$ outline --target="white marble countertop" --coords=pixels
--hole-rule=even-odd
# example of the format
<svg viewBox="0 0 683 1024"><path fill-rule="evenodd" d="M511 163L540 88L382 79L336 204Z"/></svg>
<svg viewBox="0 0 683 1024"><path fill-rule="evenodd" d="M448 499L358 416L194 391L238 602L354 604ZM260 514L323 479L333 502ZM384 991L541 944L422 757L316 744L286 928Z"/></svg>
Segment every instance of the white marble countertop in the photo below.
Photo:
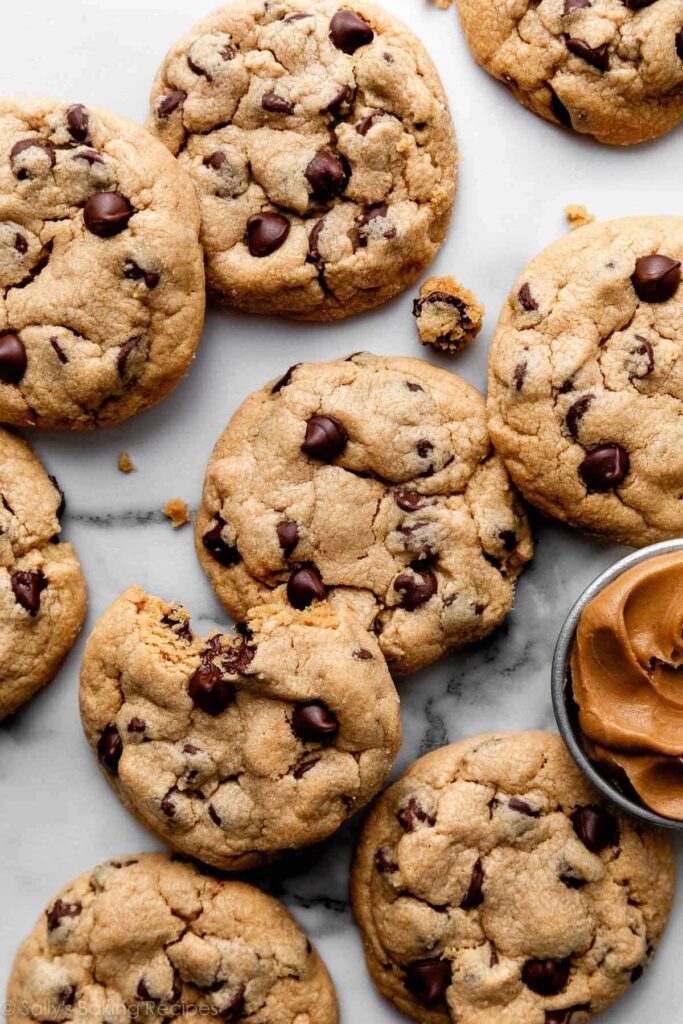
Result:
<svg viewBox="0 0 683 1024"><path fill-rule="evenodd" d="M174 532L159 510L168 498L180 496L196 509L207 456L230 415L249 392L296 361L337 357L359 349L433 357L417 345L409 292L372 313L332 325L299 325L210 310L197 358L182 386L160 406L119 427L87 436L35 432L29 438L68 496L64 535L75 543L89 584L90 610L83 634L56 681L0 729L0 992L4 991L15 948L48 902L68 879L111 855L156 848L157 842L128 816L102 780L81 733L77 706L78 668L85 638L96 617L133 581L164 597L181 601L192 613L199 630L226 624L220 608L195 558L190 526ZM439 11L424 0L383 0L418 33L436 60L449 94L463 158L459 196L450 233L433 269L456 275L485 301L488 313L484 332L466 355L443 362L483 389L487 350L498 311L514 279L531 256L566 230L563 206L582 202L600 219L632 214L683 213L680 129L659 142L625 151L610 150L564 133L534 118L473 64L464 45L454 11ZM456 654L400 684L406 737L396 771L430 748L491 729L554 728L548 673L554 639L571 603L594 576L622 553L535 517L538 555L519 583L516 610L494 637L463 654ZM215 3L204 0L35 0L3 4L0 92L49 93L75 101L107 106L142 121L151 79L167 47ZM343 1023L397 1024L402 1019L376 995L366 976L360 943L348 906L347 875L351 847L358 825L354 821L297 873L263 879L273 892L282 896L318 945L339 988ZM679 965L683 929L682 897L656 962L623 1002L599 1019L606 1024L641 1024L641 1020L681 1021L683 974ZM127 477L117 471L117 454L128 449L138 470Z"/></svg>

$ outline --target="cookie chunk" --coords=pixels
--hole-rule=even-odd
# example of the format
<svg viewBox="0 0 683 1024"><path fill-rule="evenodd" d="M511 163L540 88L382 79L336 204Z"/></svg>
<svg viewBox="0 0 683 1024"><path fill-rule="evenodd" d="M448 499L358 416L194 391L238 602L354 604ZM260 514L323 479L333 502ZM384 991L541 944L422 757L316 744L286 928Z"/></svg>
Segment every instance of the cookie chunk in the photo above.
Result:
<svg viewBox="0 0 683 1024"><path fill-rule="evenodd" d="M203 874L196 866L160 852L121 858L100 864L71 882L47 908L17 954L7 990L8 1024L86 1019L98 1022L129 1019L150 1022L178 1017L219 1020L231 1024L244 1020L274 1024L338 1024L336 991L324 965L310 942L282 904L250 885Z"/></svg>
<svg viewBox="0 0 683 1024"><path fill-rule="evenodd" d="M675 873L673 851L665 834L645 827L605 806L581 775L559 737L547 732L479 736L436 750L414 763L374 808L362 834L353 871L352 888L355 914L362 933L369 970L380 992L408 1016L432 1024L584 1024L629 989L652 958L671 913Z"/></svg>
<svg viewBox="0 0 683 1024"><path fill-rule="evenodd" d="M300 319L330 320L375 307L408 286L432 259L445 235L456 189L456 147L446 97L437 72L419 40L401 22L368 0L274 0L237 0L204 19L170 51L154 83L148 129L164 141L192 176L199 198L209 287L218 299L249 312L280 314Z"/></svg>
<svg viewBox="0 0 683 1024"><path fill-rule="evenodd" d="M83 623L86 607L86 589L79 561L71 544L59 542L60 524L59 519L64 507L64 496L54 478L48 476L37 458L23 441L5 430L0 430L0 623L0 721L10 714L53 678L76 639Z"/></svg>
<svg viewBox="0 0 683 1024"><path fill-rule="evenodd" d="M445 351L454 353L463 349L467 343L475 338L481 330L484 313L484 308L479 303L474 293L463 287L453 277L431 277L422 285L418 299L414 301L413 314L416 318L419 337L422 343Z"/></svg>
<svg viewBox="0 0 683 1024"><path fill-rule="evenodd" d="M377 644L348 613L336 614L325 605L303 612L275 605L253 611L239 636L194 637L186 611L132 587L101 618L88 641L81 674L81 710L85 733L115 791L130 811L172 847L226 871L252 867L280 853L324 840L380 790L390 771L402 740L398 697Z"/></svg>
<svg viewBox="0 0 683 1024"><path fill-rule="evenodd" d="M639 546L683 534L683 290L680 284L683 255L683 217L641 217L583 227L543 251L520 276L500 317L489 361L489 429L494 443L523 494L546 513L610 539Z"/></svg>
<svg viewBox="0 0 683 1024"><path fill-rule="evenodd" d="M599 142L616 145L639 143L661 136L683 121L683 0L553 0L525 0L503 5L497 0L457 0L462 22L473 57L491 74L505 83L522 104L551 122L592 136Z"/></svg>
<svg viewBox="0 0 683 1024"><path fill-rule="evenodd" d="M190 363L202 330L205 298L198 206L190 180L161 144L128 119L105 111L52 99L0 99L0 291L0 420L11 424L78 429L116 423L159 401L178 383Z"/></svg>
<svg viewBox="0 0 683 1024"><path fill-rule="evenodd" d="M490 448L482 396L461 378L416 359L360 354L331 363L298 365L245 401L216 445L205 479L203 500L195 522L198 555L223 605L238 619L243 619L248 608L280 597L300 609L329 596L334 607L350 606L368 628L374 630L392 672L401 674L423 667L450 649L485 636L502 621L512 606L515 580L533 553L528 524L502 463Z"/></svg>

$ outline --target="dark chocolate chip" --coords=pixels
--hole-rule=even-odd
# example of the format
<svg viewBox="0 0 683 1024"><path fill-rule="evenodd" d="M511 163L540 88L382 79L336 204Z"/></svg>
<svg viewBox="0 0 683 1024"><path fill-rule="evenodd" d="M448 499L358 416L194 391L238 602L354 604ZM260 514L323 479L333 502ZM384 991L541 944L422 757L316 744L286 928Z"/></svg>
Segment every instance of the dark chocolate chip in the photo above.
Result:
<svg viewBox="0 0 683 1024"><path fill-rule="evenodd" d="M518 292L518 299L523 309L530 312L538 310L538 304L532 294L528 283L524 283L520 288Z"/></svg>
<svg viewBox="0 0 683 1024"><path fill-rule="evenodd" d="M320 760L316 758L302 763L293 771L293 776L297 781L302 779Z"/></svg>
<svg viewBox="0 0 683 1024"><path fill-rule="evenodd" d="M285 558L289 557L296 547L299 541L299 533L297 523L293 520L285 520L278 524L276 529L279 545Z"/></svg>
<svg viewBox="0 0 683 1024"><path fill-rule="evenodd" d="M247 221L245 241L251 255L260 258L268 256L277 250L285 242L290 230L290 223L287 218L280 214L267 211L251 215Z"/></svg>
<svg viewBox="0 0 683 1024"><path fill-rule="evenodd" d="M83 143L88 139L89 123L89 117L86 108L81 104L76 104L69 107L66 113L66 117L69 134L74 141Z"/></svg>
<svg viewBox="0 0 683 1024"><path fill-rule="evenodd" d="M592 393L588 393L575 400L569 408L566 415L566 421L569 432L573 438L577 438L579 433L579 423L594 401L595 397Z"/></svg>
<svg viewBox="0 0 683 1024"><path fill-rule="evenodd" d="M101 155L92 149L80 150L73 154L73 159L76 160L80 159L86 161L91 167L95 164L104 164L105 161Z"/></svg>
<svg viewBox="0 0 683 1024"><path fill-rule="evenodd" d="M287 115L292 114L294 108L292 104L286 99L272 92L267 92L262 95L261 102L261 108L270 113Z"/></svg>
<svg viewBox="0 0 683 1024"><path fill-rule="evenodd" d="M513 380L516 392L521 391L528 372L528 365L526 361L522 361L515 366L513 374Z"/></svg>
<svg viewBox="0 0 683 1024"><path fill-rule="evenodd" d="M638 982L642 976L644 972L644 965L639 965L632 970L630 977L631 984L634 984Z"/></svg>
<svg viewBox="0 0 683 1024"><path fill-rule="evenodd" d="M207 714L213 717L220 715L235 701L235 688L228 680L224 679L221 671L213 662L207 661L200 666L189 681L188 690L189 695L194 704Z"/></svg>
<svg viewBox="0 0 683 1024"><path fill-rule="evenodd" d="M28 251L28 243L25 237L18 233L15 236L14 246L15 250L21 254L21 255L25 255Z"/></svg>
<svg viewBox="0 0 683 1024"><path fill-rule="evenodd" d="M340 113L341 107L352 102L354 94L354 90L349 85L342 85L335 96L322 111L324 113L330 113L337 117Z"/></svg>
<svg viewBox="0 0 683 1024"><path fill-rule="evenodd" d="M41 571L18 571L11 573L10 579L11 586L16 602L27 611L31 617L35 617L39 611L41 594L48 584Z"/></svg>
<svg viewBox="0 0 683 1024"><path fill-rule="evenodd" d="M646 339L636 334L635 338L638 343L631 354L646 357L641 371L639 367L635 368L630 372L629 376L631 380L644 378L653 372L655 364L654 349L650 342Z"/></svg>
<svg viewBox="0 0 683 1024"><path fill-rule="evenodd" d="M531 817L536 818L540 817L540 811L534 809L529 805L527 801L517 797L512 797L509 801L508 805L510 809L520 814Z"/></svg>
<svg viewBox="0 0 683 1024"><path fill-rule="evenodd" d="M82 909L82 905L80 902L70 903L63 902L61 899L57 899L52 906L46 913L48 931L51 932L57 929L65 918L75 918L81 915Z"/></svg>
<svg viewBox="0 0 683 1024"><path fill-rule="evenodd" d="M245 675L256 654L256 649L248 643L247 639L243 638L239 643L234 643L225 650L223 654L222 663L223 670L228 674L239 675Z"/></svg>
<svg viewBox="0 0 683 1024"><path fill-rule="evenodd" d="M323 201L328 201L342 193L348 183L348 173L343 161L336 155L327 151L321 151L314 156L305 169L305 176L311 187L313 196L317 199Z"/></svg>
<svg viewBox="0 0 683 1024"><path fill-rule="evenodd" d="M511 530L503 530L498 533L498 536L506 552L511 552L515 549L517 542L517 536L515 532Z"/></svg>
<svg viewBox="0 0 683 1024"><path fill-rule="evenodd" d="M564 5L564 14L566 15L578 10L590 8L592 7L591 0L565 0Z"/></svg>
<svg viewBox="0 0 683 1024"><path fill-rule="evenodd" d="M588 43L581 39L569 37L566 41L567 49L572 53L585 61L597 69L604 72L608 70L610 61L609 52L609 45L605 43L597 47L591 47Z"/></svg>
<svg viewBox="0 0 683 1024"><path fill-rule="evenodd" d="M245 1008L245 997L246 991L244 985L240 985L231 997L227 1005L221 1007L218 1013L219 1018L223 1024L238 1024L244 1014Z"/></svg>
<svg viewBox="0 0 683 1024"><path fill-rule="evenodd" d="M312 702L300 705L295 710L292 717L292 728L296 736L304 742L330 742L339 731L339 724L336 716L326 705L320 702Z"/></svg>
<svg viewBox="0 0 683 1024"><path fill-rule="evenodd" d="M125 230L135 211L126 198L118 192L102 192L91 195L85 204L84 213L85 225L90 232L101 238L109 238Z"/></svg>
<svg viewBox="0 0 683 1024"><path fill-rule="evenodd" d="M117 369L120 376L123 377L125 373L127 365L127 361L132 352L136 349L141 340L138 336L130 339L120 347L117 357Z"/></svg>
<svg viewBox="0 0 683 1024"><path fill-rule="evenodd" d="M566 106L562 102L553 89L549 86L551 94L550 108L552 113L558 122L563 126L571 129L573 127L570 113Z"/></svg>
<svg viewBox="0 0 683 1024"><path fill-rule="evenodd" d="M221 827L222 823L222 820L218 814L213 804L211 802L208 806L208 812L209 816L216 826Z"/></svg>
<svg viewBox="0 0 683 1024"><path fill-rule="evenodd" d="M636 293L641 300L650 303L661 303L670 300L676 292L681 280L681 262L661 254L653 254L637 260L632 280Z"/></svg>
<svg viewBox="0 0 683 1024"><path fill-rule="evenodd" d="M173 797L175 790L170 789L162 799L160 803L160 809L167 818L171 819L175 816L176 810L176 806Z"/></svg>
<svg viewBox="0 0 683 1024"><path fill-rule="evenodd" d="M434 449L433 443L426 439L422 439L417 442L417 449L418 455L422 458L427 458Z"/></svg>
<svg viewBox="0 0 683 1024"><path fill-rule="evenodd" d="M50 339L50 343L60 363L65 364L69 361L67 356L61 347L57 339L53 337Z"/></svg>
<svg viewBox="0 0 683 1024"><path fill-rule="evenodd" d="M359 48L372 42L374 34L372 29L365 19L352 10L346 9L341 9L335 13L330 22L330 38L334 46L348 54L352 54Z"/></svg>
<svg viewBox="0 0 683 1024"><path fill-rule="evenodd" d="M408 389L412 392L424 392L425 389L420 385L414 382L406 381L406 385Z"/></svg>
<svg viewBox="0 0 683 1024"><path fill-rule="evenodd" d="M216 171L220 171L225 164L227 159L226 154L219 150L203 158L203 164L204 166Z"/></svg>
<svg viewBox="0 0 683 1024"><path fill-rule="evenodd" d="M56 512L56 516L60 519L66 509L66 501L65 494L54 475L49 475L49 479L56 491L60 499Z"/></svg>
<svg viewBox="0 0 683 1024"><path fill-rule="evenodd" d="M683 61L683 26L679 31L676 36L676 51L679 58Z"/></svg>
<svg viewBox="0 0 683 1024"><path fill-rule="evenodd" d="M274 384L271 390L271 394L277 394L284 388L290 384L295 370L302 365L300 362L289 367L285 374Z"/></svg>
<svg viewBox="0 0 683 1024"><path fill-rule="evenodd" d="M320 259L320 253L318 247L319 238L325 224L324 217L315 223L309 235L309 256L314 263Z"/></svg>
<svg viewBox="0 0 683 1024"><path fill-rule="evenodd" d="M619 827L616 818L601 807L594 805L588 805L576 809L570 817L575 831L578 837L591 852L598 853L607 847L616 846L619 841Z"/></svg>
<svg viewBox="0 0 683 1024"><path fill-rule="evenodd" d="M227 568L233 566L241 559L237 547L227 544L222 536L222 530L225 524L220 518L214 527L205 532L202 538L202 543L204 547L218 563Z"/></svg>
<svg viewBox="0 0 683 1024"><path fill-rule="evenodd" d="M462 910L468 910L473 909L481 905L484 901L483 886L485 878L482 862L480 857L474 865L468 890L460 905Z"/></svg>
<svg viewBox="0 0 683 1024"><path fill-rule="evenodd" d="M123 752L123 746L118 729L115 725L109 724L102 732L99 739L97 747L97 755L101 765L109 774L117 775L119 763Z"/></svg>
<svg viewBox="0 0 683 1024"><path fill-rule="evenodd" d="M611 444L598 447L589 452L579 467L579 472L589 492L605 492L617 488L628 475L630 467L630 460L627 452L617 444Z"/></svg>
<svg viewBox="0 0 683 1024"><path fill-rule="evenodd" d="M428 498L418 492L399 490L393 492L396 504L404 511L408 513L412 513L427 507L430 503Z"/></svg>
<svg viewBox="0 0 683 1024"><path fill-rule="evenodd" d="M162 120L168 119L181 105L187 98L187 93L183 90L175 90L161 98L158 102L156 109L157 115Z"/></svg>
<svg viewBox="0 0 683 1024"><path fill-rule="evenodd" d="M348 435L343 425L335 417L324 415L314 415L307 422L305 438L300 450L309 457L326 462L330 462L343 452L348 442Z"/></svg>
<svg viewBox="0 0 683 1024"><path fill-rule="evenodd" d="M10 152L10 164L14 172L19 180L24 180L29 176L29 172L24 169L18 171L14 171L14 164L16 159L20 154L29 149L34 147L40 149L48 157L51 167L55 167L56 158L54 150L52 146L37 139L32 138L23 140L15 143Z"/></svg>
<svg viewBox="0 0 683 1024"><path fill-rule="evenodd" d="M124 263L123 274L124 278L132 280L144 280L146 287L151 290L155 289L159 284L161 275L157 272L151 271L146 271L132 260L128 260Z"/></svg>
<svg viewBox="0 0 683 1024"><path fill-rule="evenodd" d="M359 648L353 651L353 658L356 660L373 660L374 656L370 651L364 648Z"/></svg>
<svg viewBox="0 0 683 1024"><path fill-rule="evenodd" d="M434 959L436 960L418 962L411 965L407 968L405 983L407 989L416 1000L428 1005L443 1001L452 979L452 972L451 963L446 960Z"/></svg>
<svg viewBox="0 0 683 1024"><path fill-rule="evenodd" d="M534 992L542 996L553 996L558 994L566 987L570 972L570 961L566 960L530 960L525 963L522 972L522 979L525 985Z"/></svg>
<svg viewBox="0 0 683 1024"><path fill-rule="evenodd" d="M140 734L145 732L147 727L145 721L137 717L130 718L127 728L127 732L134 734Z"/></svg>
<svg viewBox="0 0 683 1024"><path fill-rule="evenodd" d="M361 228L366 228L374 220L378 218L387 218L388 206L384 203L377 203L366 207L361 222ZM382 236L386 239L392 239L396 237L396 227L390 226L383 231ZM367 230L361 234L361 245L367 244Z"/></svg>
<svg viewBox="0 0 683 1024"><path fill-rule="evenodd" d="M545 1024L571 1024L574 1012L582 1012L586 1013L590 1012L590 1005L582 1005L570 1008L550 1011L546 1011L545 1020Z"/></svg>
<svg viewBox="0 0 683 1024"><path fill-rule="evenodd" d="M7 384L18 384L24 376L27 366L27 358L25 346L17 334L10 331L0 333L0 381Z"/></svg>
<svg viewBox="0 0 683 1024"><path fill-rule="evenodd" d="M356 126L356 132L362 136L366 136L372 127L379 121L388 115L384 109L376 109L359 121Z"/></svg>
<svg viewBox="0 0 683 1024"><path fill-rule="evenodd" d="M436 822L436 817L430 814L421 806L417 797L411 797L404 806L397 813L397 819L401 825L406 831L411 832L415 831L419 824L425 824L430 827L434 826Z"/></svg>
<svg viewBox="0 0 683 1024"><path fill-rule="evenodd" d="M394 874L399 871L399 866L393 859L387 847L383 847L377 850L374 858L376 870L381 874Z"/></svg>
<svg viewBox="0 0 683 1024"><path fill-rule="evenodd" d="M626 7L632 10L638 10L650 6L656 0L622 0L622 1Z"/></svg>
<svg viewBox="0 0 683 1024"><path fill-rule="evenodd" d="M401 573L394 582L394 589L402 593L401 607L406 610L412 612L427 602L437 593L438 583L435 574L428 569L411 573Z"/></svg>
<svg viewBox="0 0 683 1024"><path fill-rule="evenodd" d="M311 605L315 601L323 601L327 596L327 589L318 570L315 566L304 566L291 575L287 584L287 594L290 604L298 610L303 610Z"/></svg>

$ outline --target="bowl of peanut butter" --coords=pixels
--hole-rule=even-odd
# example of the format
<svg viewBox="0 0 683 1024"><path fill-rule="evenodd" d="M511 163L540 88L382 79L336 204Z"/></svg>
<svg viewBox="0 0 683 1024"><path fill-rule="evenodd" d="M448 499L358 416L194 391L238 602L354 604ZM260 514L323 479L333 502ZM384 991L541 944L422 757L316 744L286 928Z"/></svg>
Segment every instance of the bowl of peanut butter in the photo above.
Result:
<svg viewBox="0 0 683 1024"><path fill-rule="evenodd" d="M683 830L683 538L646 547L622 559L598 577L579 598L565 622L557 642L552 669L553 702L558 726L570 752L593 785L626 812L658 826Z"/></svg>

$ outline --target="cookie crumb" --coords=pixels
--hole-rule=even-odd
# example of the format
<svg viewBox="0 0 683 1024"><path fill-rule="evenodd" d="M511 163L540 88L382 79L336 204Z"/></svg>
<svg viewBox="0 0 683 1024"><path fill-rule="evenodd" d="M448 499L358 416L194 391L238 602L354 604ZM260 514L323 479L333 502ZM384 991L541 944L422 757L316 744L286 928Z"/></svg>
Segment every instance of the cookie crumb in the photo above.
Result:
<svg viewBox="0 0 683 1024"><path fill-rule="evenodd" d="M137 470L135 465L130 457L129 453L125 451L120 451L118 459L118 468L120 472L127 474Z"/></svg>
<svg viewBox="0 0 683 1024"><path fill-rule="evenodd" d="M444 10L449 9L452 3L452 0L430 0L438 9Z"/></svg>
<svg viewBox="0 0 683 1024"><path fill-rule="evenodd" d="M594 222L596 217L588 212L585 206L580 204L570 204L565 207L565 214L571 230L574 230Z"/></svg>
<svg viewBox="0 0 683 1024"><path fill-rule="evenodd" d="M166 502L163 508L163 514L170 519L172 527L175 529L189 522L191 518L187 505L184 500L177 498L173 498Z"/></svg>
<svg viewBox="0 0 683 1024"><path fill-rule="evenodd" d="M468 342L474 339L481 329L485 309L478 301L474 293L460 285L453 277L430 277L421 287L419 297L413 303L413 314L416 318L419 337L423 345L431 345L443 351L454 353L462 350Z"/></svg>

